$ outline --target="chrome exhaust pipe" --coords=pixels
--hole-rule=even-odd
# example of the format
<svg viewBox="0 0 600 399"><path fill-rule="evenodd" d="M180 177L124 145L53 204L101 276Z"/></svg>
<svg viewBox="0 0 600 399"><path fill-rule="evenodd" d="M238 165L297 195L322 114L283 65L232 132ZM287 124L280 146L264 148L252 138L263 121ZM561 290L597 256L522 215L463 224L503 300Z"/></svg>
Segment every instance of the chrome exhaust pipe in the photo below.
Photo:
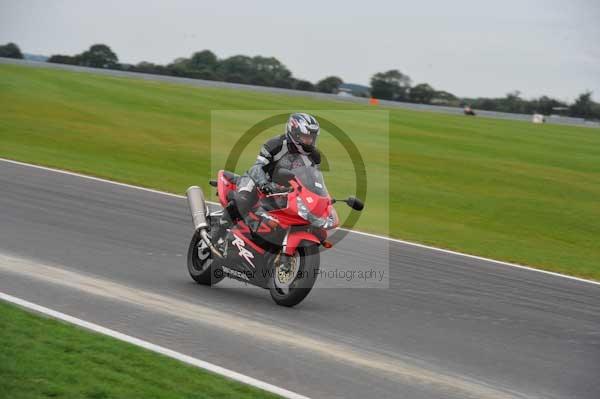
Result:
<svg viewBox="0 0 600 399"><path fill-rule="evenodd" d="M207 232L209 226L207 220L207 209L203 193L200 187L196 186L190 186L186 192L188 203L192 216L193 223L196 231L199 231L201 238L205 243L217 257L223 258L223 256L219 250L214 246Z"/></svg>
<svg viewBox="0 0 600 399"><path fill-rule="evenodd" d="M222 253L213 245L211 240L207 233L206 229L202 229L201 228L200 233L202 239L210 249L213 254L220 258L224 257Z"/></svg>
<svg viewBox="0 0 600 399"><path fill-rule="evenodd" d="M186 194L188 201L189 206L192 216L193 223L196 230L203 229L207 229L208 225L206 215L207 210L204 198L204 195L200 187L196 186L192 186L187 189Z"/></svg>

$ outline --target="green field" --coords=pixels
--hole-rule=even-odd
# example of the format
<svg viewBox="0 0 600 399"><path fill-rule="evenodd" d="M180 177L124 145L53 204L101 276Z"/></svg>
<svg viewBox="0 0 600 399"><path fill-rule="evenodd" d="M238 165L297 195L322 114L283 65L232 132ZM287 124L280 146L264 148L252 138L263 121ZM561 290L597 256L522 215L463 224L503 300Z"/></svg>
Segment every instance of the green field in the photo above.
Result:
<svg viewBox="0 0 600 399"><path fill-rule="evenodd" d="M13 399L64 398L86 398L93 399L116 398L185 398L189 399L230 398L275 398L276 396L193 367L135 346L101 335L89 332L61 322L32 314L0 301L0 397Z"/></svg>
<svg viewBox="0 0 600 399"><path fill-rule="evenodd" d="M352 127L352 138L365 155L367 167L371 172L366 207L357 229L550 270L600 280L600 131L596 129L550 125L389 109L390 135L383 138L380 128L373 128L370 119L347 113L343 125ZM0 64L0 157L72 170L134 184L180 193L193 184L204 183L209 177L211 145L211 110L366 110L383 108L289 96L223 89L203 89L180 85ZM329 191L341 196L354 190L352 171L333 162L341 156L332 139L323 133L322 145L337 178L328 178ZM221 124L219 128L230 131L226 141L212 144L213 158L224 159L225 143L236 137L239 123L232 119L231 126ZM247 167L258 143L241 158L238 172ZM384 172L389 164L389 179Z"/></svg>

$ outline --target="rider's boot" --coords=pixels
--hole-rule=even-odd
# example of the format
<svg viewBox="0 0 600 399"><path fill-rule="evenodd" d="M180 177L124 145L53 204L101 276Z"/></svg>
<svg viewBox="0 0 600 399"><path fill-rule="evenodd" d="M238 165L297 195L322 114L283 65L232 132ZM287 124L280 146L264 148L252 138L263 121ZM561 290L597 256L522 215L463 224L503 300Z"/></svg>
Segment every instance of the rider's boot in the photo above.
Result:
<svg viewBox="0 0 600 399"><path fill-rule="evenodd" d="M223 209L223 212L218 224L211 236L215 241L224 240L225 238L227 229L231 228L240 218L240 216L234 201L230 201Z"/></svg>
<svg viewBox="0 0 600 399"><path fill-rule="evenodd" d="M218 224L212 233L211 236L214 242L222 243L225 238L227 229L233 226L233 221L227 208L224 208L223 213L220 219Z"/></svg>

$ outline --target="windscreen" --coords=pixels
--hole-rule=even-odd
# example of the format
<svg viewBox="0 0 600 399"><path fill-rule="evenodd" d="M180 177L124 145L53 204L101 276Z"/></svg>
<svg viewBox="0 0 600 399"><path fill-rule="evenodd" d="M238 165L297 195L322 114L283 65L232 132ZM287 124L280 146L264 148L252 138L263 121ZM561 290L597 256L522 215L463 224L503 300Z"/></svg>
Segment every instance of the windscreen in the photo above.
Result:
<svg viewBox="0 0 600 399"><path fill-rule="evenodd" d="M304 167L294 168L292 171L298 180L301 181L302 185L307 189L319 196L328 196L328 192L324 182L323 176L321 172L316 168L311 166L302 166Z"/></svg>

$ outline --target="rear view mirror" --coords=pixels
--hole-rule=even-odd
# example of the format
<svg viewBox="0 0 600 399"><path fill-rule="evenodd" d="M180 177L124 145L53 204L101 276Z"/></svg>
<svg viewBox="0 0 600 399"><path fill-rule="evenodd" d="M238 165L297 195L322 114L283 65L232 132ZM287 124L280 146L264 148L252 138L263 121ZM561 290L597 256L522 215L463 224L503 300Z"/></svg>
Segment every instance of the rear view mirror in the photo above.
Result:
<svg viewBox="0 0 600 399"><path fill-rule="evenodd" d="M292 170L281 168L276 170L273 176L273 181L278 184L284 186L289 186L289 182L295 178L295 177L294 173L290 171Z"/></svg>
<svg viewBox="0 0 600 399"><path fill-rule="evenodd" d="M364 206L364 204L362 201L355 197L351 196L346 200L344 201L353 209L359 211L363 210Z"/></svg>

